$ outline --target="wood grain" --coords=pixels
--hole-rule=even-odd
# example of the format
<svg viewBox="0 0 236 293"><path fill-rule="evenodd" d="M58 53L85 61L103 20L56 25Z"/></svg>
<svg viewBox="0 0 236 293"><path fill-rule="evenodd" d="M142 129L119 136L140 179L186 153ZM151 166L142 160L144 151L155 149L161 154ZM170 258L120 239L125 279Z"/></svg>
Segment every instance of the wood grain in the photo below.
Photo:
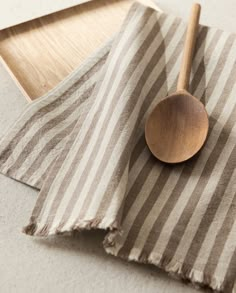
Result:
<svg viewBox="0 0 236 293"><path fill-rule="evenodd" d="M150 150L155 157L164 162L169 163L179 163L188 160L198 152L202 147L207 137L209 125L208 116L203 104L196 98L186 92L180 93L178 92L162 100L154 109L146 121L145 130L145 137Z"/></svg>
<svg viewBox="0 0 236 293"><path fill-rule="evenodd" d="M148 147L154 156L160 160L167 163L179 163L188 160L200 150L204 144L207 137L209 126L208 116L204 106L199 100L187 92L189 81L193 54L199 25L200 9L201 9L200 5L196 3L192 7L186 35L182 62L177 87L177 92L161 100L154 109L146 121L145 130L145 136Z"/></svg>
<svg viewBox="0 0 236 293"><path fill-rule="evenodd" d="M118 30L129 8L134 1L132 0L97 0L68 9L10 28L0 31L0 54L19 82L31 100L41 96L54 87L78 66L86 58ZM146 5L152 2L145 0Z"/></svg>
<svg viewBox="0 0 236 293"><path fill-rule="evenodd" d="M190 15L189 22L186 34L183 57L177 86L177 90L188 90L189 83L190 77L192 60L194 52L197 35L199 25L199 21L201 9L201 7L198 3L194 3L192 7Z"/></svg>

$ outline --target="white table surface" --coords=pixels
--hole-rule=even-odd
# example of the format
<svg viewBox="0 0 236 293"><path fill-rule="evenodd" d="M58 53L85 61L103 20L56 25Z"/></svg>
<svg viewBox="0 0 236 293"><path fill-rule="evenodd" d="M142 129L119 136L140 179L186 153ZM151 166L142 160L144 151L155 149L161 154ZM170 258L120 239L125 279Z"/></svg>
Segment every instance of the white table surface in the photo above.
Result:
<svg viewBox="0 0 236 293"><path fill-rule="evenodd" d="M91 0L58 0L54 1L46 0L39 0L35 1L29 0L0 0L0 30L11 26L31 20L36 18L42 16L58 11L86 2Z"/></svg>
<svg viewBox="0 0 236 293"><path fill-rule="evenodd" d="M37 196L38 192L22 184L0 175L0 292L4 293L15 292L33 293L41 292L45 293L75 292L84 293L89 292L104 293L109 292L144 293L196 293L196 290L168 277L154 267L129 263L105 254L101 244L103 237L103 232L82 233L74 237L57 237L49 240L35 239L21 233L22 226L26 225ZM20 93L12 83L0 69L0 137L6 131L10 124L15 120L26 104L25 100ZM198 0L202 5L202 11L201 22L210 25L230 31L236 31L236 0ZM164 11L181 16L186 19L193 0L160 0L156 1ZM9 19L14 16L8 14Z"/></svg>

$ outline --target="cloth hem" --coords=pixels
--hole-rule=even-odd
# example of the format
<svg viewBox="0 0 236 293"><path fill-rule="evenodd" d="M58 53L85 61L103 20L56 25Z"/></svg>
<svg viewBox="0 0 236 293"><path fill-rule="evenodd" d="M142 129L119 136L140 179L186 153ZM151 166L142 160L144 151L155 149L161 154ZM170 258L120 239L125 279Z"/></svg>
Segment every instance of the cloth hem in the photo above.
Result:
<svg viewBox="0 0 236 293"><path fill-rule="evenodd" d="M226 289L225 284L216 278L207 274L202 271L195 269L191 266L187 264L181 262L177 260L173 260L173 258L163 257L163 255L157 253L153 253L147 254L141 253L140 249L133 247L131 254L121 253L114 253L115 244L113 235L110 235L111 237L108 236L104 241L104 246L107 253L117 257L130 261L134 261L138 263L149 264L154 265L160 269L163 270L171 276L182 280L191 282L192 285L197 288L204 288L202 287L210 288L217 292L232 292L232 288L234 287L234 283L228 284L231 289Z"/></svg>
<svg viewBox="0 0 236 293"><path fill-rule="evenodd" d="M95 219L87 220L80 220L75 224L74 224L70 227L64 230L60 228L56 227L57 228L51 228L49 224L46 224L42 226L35 222L32 222L23 228L22 232L28 235L33 236L38 236L45 237L53 235L59 235L70 234L76 231L90 230L94 229L98 229L114 231L120 229L120 226L117 219L113 220L112 220L105 218L93 218Z"/></svg>

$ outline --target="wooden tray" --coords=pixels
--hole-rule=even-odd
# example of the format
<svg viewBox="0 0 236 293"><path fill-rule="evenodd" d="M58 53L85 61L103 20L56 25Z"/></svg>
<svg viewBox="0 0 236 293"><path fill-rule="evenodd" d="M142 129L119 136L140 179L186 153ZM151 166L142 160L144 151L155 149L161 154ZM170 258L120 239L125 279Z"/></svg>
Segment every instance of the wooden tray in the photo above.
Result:
<svg viewBox="0 0 236 293"><path fill-rule="evenodd" d="M68 9L0 31L0 54L5 63L9 67L27 99L31 100L41 96L54 87L71 72L86 58L97 48L118 30L129 8L134 1L132 0L94 0L94 1ZM144 3L153 6L151 0L145 0Z"/></svg>

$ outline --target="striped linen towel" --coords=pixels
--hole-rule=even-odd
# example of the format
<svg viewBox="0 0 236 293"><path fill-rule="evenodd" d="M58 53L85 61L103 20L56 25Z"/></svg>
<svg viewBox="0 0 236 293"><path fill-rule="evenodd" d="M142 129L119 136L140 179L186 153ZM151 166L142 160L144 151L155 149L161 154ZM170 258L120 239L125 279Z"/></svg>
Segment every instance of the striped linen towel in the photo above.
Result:
<svg viewBox="0 0 236 293"><path fill-rule="evenodd" d="M202 100L210 116L210 130L208 140L202 151L190 161L176 165L165 165L155 159L148 150L144 137L144 125L146 117L161 98L175 91L187 25L178 18L155 11L140 4L134 4L118 34L54 89L28 106L0 143L0 171L6 175L39 189L40 193L29 223L24 229L25 233L38 236L45 236L78 230L95 228L109 230L103 245L107 252L125 259L154 264L177 276L219 291L233 291L236 272L236 89L236 36L217 29L200 26L193 66L193 75L191 81L191 92Z"/></svg>

